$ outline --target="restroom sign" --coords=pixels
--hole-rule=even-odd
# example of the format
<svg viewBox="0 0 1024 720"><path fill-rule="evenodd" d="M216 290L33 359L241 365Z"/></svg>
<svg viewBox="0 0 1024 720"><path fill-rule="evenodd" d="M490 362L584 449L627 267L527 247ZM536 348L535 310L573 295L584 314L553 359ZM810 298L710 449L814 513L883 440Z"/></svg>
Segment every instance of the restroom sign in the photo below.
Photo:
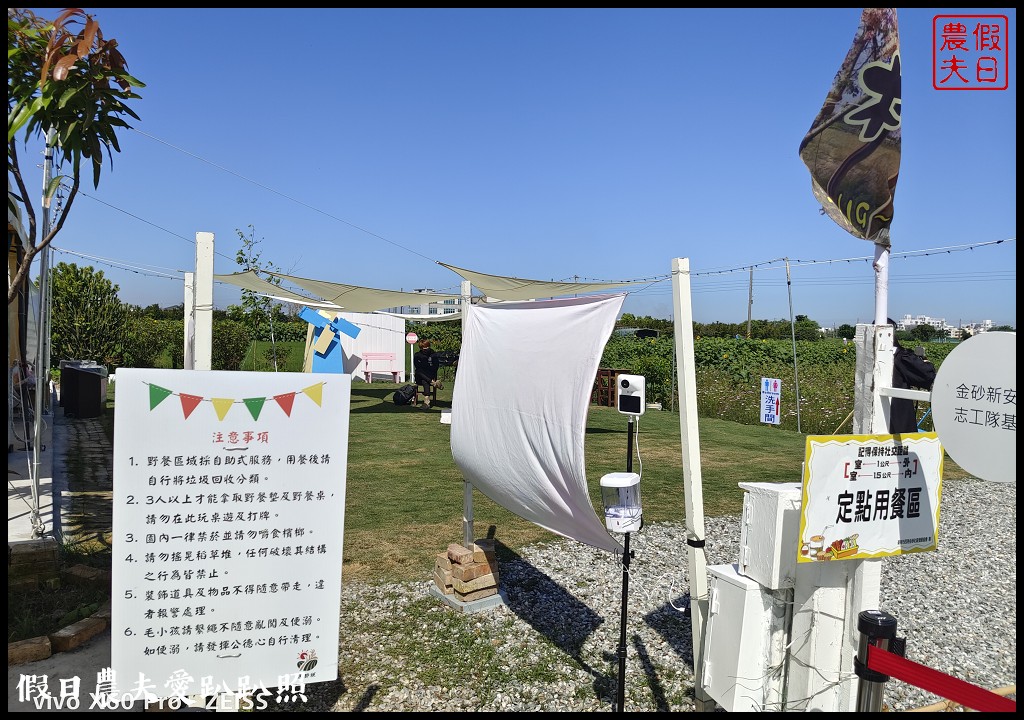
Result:
<svg viewBox="0 0 1024 720"><path fill-rule="evenodd" d="M780 425L781 387L780 379L768 378L761 378L761 385L760 416L763 423Z"/></svg>

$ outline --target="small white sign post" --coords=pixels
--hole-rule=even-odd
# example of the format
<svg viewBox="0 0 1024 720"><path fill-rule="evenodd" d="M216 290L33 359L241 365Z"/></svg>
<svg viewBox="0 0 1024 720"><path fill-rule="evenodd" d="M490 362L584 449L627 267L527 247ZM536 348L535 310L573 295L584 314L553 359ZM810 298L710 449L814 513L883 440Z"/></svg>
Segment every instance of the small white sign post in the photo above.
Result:
<svg viewBox="0 0 1024 720"><path fill-rule="evenodd" d="M410 372L414 385L416 381L415 378L414 355L414 348L419 339L417 333L409 331L406 336L406 340L409 345L409 362Z"/></svg>
<svg viewBox="0 0 1024 720"><path fill-rule="evenodd" d="M1016 481L1016 405L1016 332L985 332L963 342L946 357L939 368L932 388L931 405L934 426L951 458L968 472L984 480L1010 483Z"/></svg>
<svg viewBox="0 0 1024 720"><path fill-rule="evenodd" d="M112 667L119 690L133 688L147 699L255 693L254 704L264 702L269 688L292 689L337 678L339 618L351 377L346 374L273 373L124 369L118 371L114 449Z"/></svg>
<svg viewBox="0 0 1024 720"><path fill-rule="evenodd" d="M780 424L781 397L781 384L779 379L771 378L761 378L760 422L770 424Z"/></svg>

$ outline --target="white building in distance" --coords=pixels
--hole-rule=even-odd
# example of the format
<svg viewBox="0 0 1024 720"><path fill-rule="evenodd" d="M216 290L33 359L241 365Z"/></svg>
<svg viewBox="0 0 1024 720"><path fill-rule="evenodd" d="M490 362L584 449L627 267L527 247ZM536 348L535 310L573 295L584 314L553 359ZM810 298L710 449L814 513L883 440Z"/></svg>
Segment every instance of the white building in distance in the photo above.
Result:
<svg viewBox="0 0 1024 720"><path fill-rule="evenodd" d="M908 331L919 325L930 325L940 332L952 338L959 338L963 330L972 335L990 331L995 324L990 320L984 320L980 322L963 324L956 326L948 324L944 318L937 318L921 315L916 317L906 313L896 324L896 329L900 331Z"/></svg>

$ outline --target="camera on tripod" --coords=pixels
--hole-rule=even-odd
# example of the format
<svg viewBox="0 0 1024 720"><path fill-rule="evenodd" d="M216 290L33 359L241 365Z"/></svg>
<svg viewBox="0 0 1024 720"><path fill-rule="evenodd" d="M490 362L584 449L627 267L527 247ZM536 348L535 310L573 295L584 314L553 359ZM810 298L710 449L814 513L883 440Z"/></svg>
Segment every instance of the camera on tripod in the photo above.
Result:
<svg viewBox="0 0 1024 720"><path fill-rule="evenodd" d="M616 377L617 395L617 411L623 414L638 416L643 414L646 408L645 395L645 377L636 375L621 374Z"/></svg>

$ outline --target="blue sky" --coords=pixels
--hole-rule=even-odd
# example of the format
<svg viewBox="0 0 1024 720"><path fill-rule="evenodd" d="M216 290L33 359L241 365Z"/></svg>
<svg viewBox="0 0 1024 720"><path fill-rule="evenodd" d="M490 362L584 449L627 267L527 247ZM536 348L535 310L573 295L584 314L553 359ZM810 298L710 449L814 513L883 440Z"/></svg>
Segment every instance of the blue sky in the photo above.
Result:
<svg viewBox="0 0 1024 720"><path fill-rule="evenodd" d="M133 107L142 119L120 135L121 150L106 167L98 191L86 182L55 245L53 261L95 265L120 286L122 300L142 305L182 303L181 271L193 270L195 232L215 233L216 273L236 272L237 231L253 226L264 259L290 274L378 288L456 290L461 279L434 260L487 273L548 280L666 278L674 257L690 258L695 320L746 322L750 265L756 265L752 315L758 319L789 318L785 263L790 258L793 310L826 326L873 321L872 243L854 238L820 212L797 147L818 111L858 27L861 9L201 9L85 8L119 44L133 74L146 83ZM892 227L889 315L922 314L958 321L1016 325L1016 32L1015 9L899 9L903 71L902 160ZM1009 90L944 92L932 87L932 22L935 14L1006 14L1009 19ZM666 280L629 295L623 310L641 315L672 316L671 283ZM235 287L216 285L218 308L239 301ZM940 248L940 253L904 258L898 254Z"/></svg>

